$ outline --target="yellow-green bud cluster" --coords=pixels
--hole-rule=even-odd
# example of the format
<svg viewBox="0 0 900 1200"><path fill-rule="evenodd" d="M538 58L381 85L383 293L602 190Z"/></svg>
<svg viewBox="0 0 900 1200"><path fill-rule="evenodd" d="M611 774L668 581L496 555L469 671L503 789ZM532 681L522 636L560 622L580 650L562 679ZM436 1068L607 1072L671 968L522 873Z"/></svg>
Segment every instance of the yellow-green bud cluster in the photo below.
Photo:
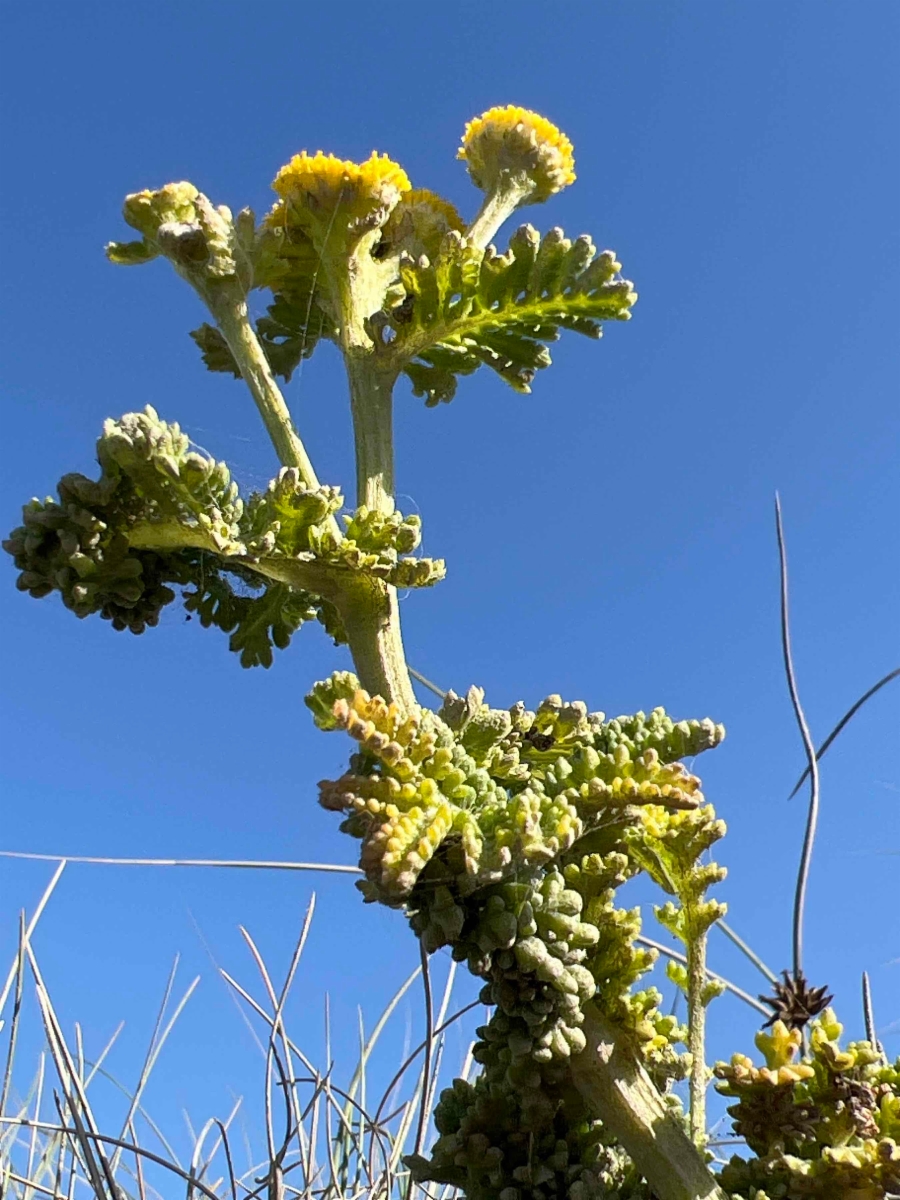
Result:
<svg viewBox="0 0 900 1200"><path fill-rule="evenodd" d="M183 544L223 551L234 545L244 508L225 465L190 450L189 441L176 425L165 424L149 406L143 413L127 415L119 421L107 421L96 451L103 472L97 482L76 473L63 476L58 485L58 499L33 500L23 507L23 522L3 544L20 571L18 587L38 599L58 590L65 605L81 618L96 612L118 629L139 633L157 623L161 609L175 598L167 583L185 583L190 577L190 564L184 554L171 555L133 543L135 531L143 526L176 523L186 531Z"/></svg>
<svg viewBox="0 0 900 1200"><path fill-rule="evenodd" d="M602 713L589 714L582 703L566 704L557 696L548 697L534 713L519 704L507 713L472 703L472 711L459 711L458 698L451 695L443 713L457 728L427 709L405 712L361 690L335 701L327 726L345 729L362 747L348 774L322 785L322 804L349 813L348 830L363 839L362 861L367 877L364 887L368 898L418 909L411 892L440 847L440 883L448 876L459 897L525 869L547 865L593 829L614 822L633 824L640 806L694 809L700 801L699 781L678 762L661 759L658 748L675 739L681 751L693 754L718 743L724 732L709 721L677 726L660 711L607 724ZM321 709L320 690L331 695L332 683L315 687L310 703L316 713ZM423 890L432 893L434 880L426 875Z"/></svg>
<svg viewBox="0 0 900 1200"><path fill-rule="evenodd" d="M363 506L353 513L343 515L345 530L342 535L328 519L343 507L343 496L337 488L326 486L310 489L303 484L296 468L283 468L264 493L256 493L247 501L247 513L241 529L246 545L246 553L252 558L287 558L299 561L314 561L327 566L368 575L399 587L431 586L445 577L444 561L412 557L410 552L418 547L421 539L421 519L415 515L404 517L398 510L386 515Z"/></svg>
<svg viewBox="0 0 900 1200"><path fill-rule="evenodd" d="M187 585L186 606L205 626L214 625L231 634L231 644L245 666L271 664L273 647L284 648L303 621L318 618L337 641L345 638L335 607L312 586L266 575L266 560L286 560L324 573L364 575L402 588L428 586L444 578L444 562L412 556L422 536L419 518L360 509L344 517L344 536L333 519L344 503L341 493L334 487L305 488L296 469L283 469L263 493L250 495L245 505L226 465L196 451L178 425L164 422L149 405L144 411L106 422L96 450L102 474L96 482L76 473L63 476L58 485L58 499L33 500L23 508L23 522L3 544L19 570L18 587L38 599L58 590L65 605L81 618L97 612L117 628L139 633L158 622L161 609L176 598L169 584Z"/></svg>
<svg viewBox="0 0 900 1200"><path fill-rule="evenodd" d="M711 828L697 780L676 759L718 745L724 731L710 721L674 723L662 710L612 720L551 695L533 712L520 703L505 711L489 709L477 687L461 698L450 692L440 712L401 709L363 691L346 671L316 685L307 701L321 729L344 729L359 745L345 776L320 784L322 805L347 814L342 828L360 839L364 897L406 910L412 928L428 952L445 946L485 982L480 999L495 1008L473 1051L484 1072L474 1084L457 1083L442 1097L435 1117L440 1135L430 1161L413 1160L414 1177L458 1186L476 1200L502 1195L511 1200L644 1195L631 1167L566 1083L566 1061L584 1049L584 1005L593 1000L631 1035L652 1077L664 1091L686 1072L686 1058L675 1049L685 1036L676 1019L660 1014L656 989L635 993L632 985L655 961L655 952L635 946L640 914L615 908L615 889L643 867L634 846L662 845L670 856L698 854L711 842Z"/></svg>
<svg viewBox="0 0 900 1200"><path fill-rule="evenodd" d="M728 1111L734 1119L736 1133L745 1138L754 1156L746 1160L735 1156L721 1173L721 1184L737 1197L830 1200L841 1197L877 1200L900 1189L900 1059L893 1066L867 1041L840 1046L842 1028L830 1008L812 1025L809 1053L797 1060L802 1035L778 1020L769 1032L758 1033L756 1042L765 1059L765 1066L756 1066L749 1057L735 1054L729 1064L719 1063L715 1069L719 1091L738 1100Z"/></svg>
<svg viewBox="0 0 900 1200"><path fill-rule="evenodd" d="M245 209L235 218L226 206L215 206L191 183L182 181L154 190L146 190L127 196L123 208L124 220L142 235L142 240L124 243L112 242L105 247L108 258L118 265L140 265L159 256L167 257L179 273L203 294L217 287L235 288L237 294L245 293L252 285L256 235L255 218L250 210Z"/></svg>

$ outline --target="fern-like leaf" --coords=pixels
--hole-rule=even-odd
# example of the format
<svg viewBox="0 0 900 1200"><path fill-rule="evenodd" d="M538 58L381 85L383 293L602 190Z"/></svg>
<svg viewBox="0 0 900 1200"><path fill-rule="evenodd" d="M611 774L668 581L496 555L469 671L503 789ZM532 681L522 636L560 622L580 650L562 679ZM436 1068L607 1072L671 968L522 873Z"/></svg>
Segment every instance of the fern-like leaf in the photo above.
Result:
<svg viewBox="0 0 900 1200"><path fill-rule="evenodd" d="M517 391L527 394L536 372L551 364L547 343L557 340L563 328L598 339L603 320L627 320L636 297L630 282L619 277L620 265L610 250L598 254L587 235L571 241L557 228L541 237L531 225L523 225L512 237L506 254L471 247L455 230L445 236L434 264L426 258L401 260L400 273L406 298L381 316L380 340L430 407L453 397L458 376L472 373L485 362Z"/></svg>
<svg viewBox="0 0 900 1200"><path fill-rule="evenodd" d="M262 588L249 572L227 573L208 563L206 570L197 572L194 581L194 590L183 592L186 611L197 614L204 628L215 626L230 634L229 648L240 655L241 665L246 668L272 665L274 649L286 649L293 635L304 622L317 619L316 599L303 592L278 583L268 583ZM253 589L260 589L258 595L242 593L234 589L238 578Z"/></svg>

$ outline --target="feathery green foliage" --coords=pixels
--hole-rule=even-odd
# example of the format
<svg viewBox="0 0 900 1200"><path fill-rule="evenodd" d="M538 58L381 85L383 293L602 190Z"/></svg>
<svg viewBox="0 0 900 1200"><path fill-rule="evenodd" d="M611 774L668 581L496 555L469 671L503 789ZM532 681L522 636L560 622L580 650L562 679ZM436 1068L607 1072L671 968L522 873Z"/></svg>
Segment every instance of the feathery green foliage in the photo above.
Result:
<svg viewBox="0 0 900 1200"><path fill-rule="evenodd" d="M529 109L493 108L467 125L459 153L484 201L468 223L448 200L412 185L403 168L377 152L361 164L303 151L279 170L272 185L278 199L265 218L215 205L188 181L128 195L123 217L140 238L106 247L111 262L133 266L165 259L206 305L210 318L191 333L209 370L244 380L281 466L265 490L242 496L226 465L199 451L151 408L107 421L96 449L101 476L64 475L53 498L31 501L4 547L16 561L19 588L37 599L55 593L79 618L98 613L116 629L142 633L181 592L188 615L226 632L243 666L269 666L303 623L315 620L351 653L355 672L339 671L314 687L307 701L320 728L346 731L358 746L344 775L321 785L321 803L344 816L343 829L360 840L364 898L404 912L425 956L444 947L481 982L480 999L493 1010L472 1050L482 1072L443 1091L435 1112L437 1143L424 1156L424 1107L405 1179L462 1191L472 1200L776 1200L874 1199L899 1184L900 1072L864 1043L839 1048L840 1028L829 1011L813 1029L811 1055L793 1064L798 1038L779 1023L758 1042L769 1064L759 1069L739 1056L716 1070L753 1158L733 1160L716 1182L706 1157L704 1020L720 985L706 970L706 935L725 907L707 893L725 873L706 856L725 831L682 760L719 744L725 731L709 720L675 723L660 709L612 720L551 695L535 709L492 710L477 687L433 713L416 703L401 637L397 589L428 587L444 577L444 562L418 557L420 522L395 510L392 390L402 374L430 407L455 396L459 380L486 364L517 392L526 393L563 329L599 339L604 321L627 321L637 295L612 251L597 252L591 239L521 225L500 253L493 244L504 223L522 207L545 202L575 179L572 143L559 129ZM345 512L342 490L319 481L278 385L325 340L337 346L347 370L356 454L356 507ZM282 1079L294 1113L305 1196L394 1196L413 1109L408 1105L378 1175L369 1170L384 1130L358 1113L350 1086L328 1184L322 1187L302 1131L301 1101ZM641 873L667 896L655 916L686 952L668 971L688 999L687 1027L661 1012L656 989L635 990L657 953L640 942L640 912L617 906L619 889ZM98 1200L118 1194L100 1147L78 1130L68 1135ZM828 1001L795 975L771 1005L801 1026ZM273 1018L269 1063L288 1064L295 1049ZM283 1189L284 1156L272 1156L264 1186L276 1197ZM2 1189L45 1184L11 1174L1 1141ZM247 299L254 289L267 292L267 314L251 323ZM689 1112L684 1122L672 1086L689 1077ZM86 1105L66 1094L69 1114L91 1121ZM424 1106L436 1083L426 1062L421 1083ZM218 1193L182 1171L193 1191L218 1200ZM332 1084L313 1074L313 1106Z"/></svg>

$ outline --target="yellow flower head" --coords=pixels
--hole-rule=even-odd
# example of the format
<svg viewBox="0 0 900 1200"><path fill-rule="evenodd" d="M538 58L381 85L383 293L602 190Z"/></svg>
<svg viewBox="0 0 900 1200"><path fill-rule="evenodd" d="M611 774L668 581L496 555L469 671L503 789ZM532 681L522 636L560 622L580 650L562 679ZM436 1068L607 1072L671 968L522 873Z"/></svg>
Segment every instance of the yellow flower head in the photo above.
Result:
<svg viewBox="0 0 900 1200"><path fill-rule="evenodd" d="M504 176L522 177L533 185L525 203L542 202L575 180L573 148L570 139L548 120L534 112L517 106L510 105L491 109L467 124L458 157L466 161L471 176L477 187L488 192L493 191Z"/></svg>
<svg viewBox="0 0 900 1200"><path fill-rule="evenodd" d="M410 190L410 181L401 167L389 158L374 151L368 160L359 164L319 152L311 156L305 151L293 157L278 173L272 186L281 199L267 219L271 225L299 225L317 242L333 235L340 242L348 232L358 236L383 225L403 194Z"/></svg>
<svg viewBox="0 0 900 1200"><path fill-rule="evenodd" d="M451 229L462 233L466 227L464 222L453 204L428 189L415 189L406 193L393 211L385 227L383 238L390 250L404 250L416 259L424 255L433 260L438 253L442 239Z"/></svg>

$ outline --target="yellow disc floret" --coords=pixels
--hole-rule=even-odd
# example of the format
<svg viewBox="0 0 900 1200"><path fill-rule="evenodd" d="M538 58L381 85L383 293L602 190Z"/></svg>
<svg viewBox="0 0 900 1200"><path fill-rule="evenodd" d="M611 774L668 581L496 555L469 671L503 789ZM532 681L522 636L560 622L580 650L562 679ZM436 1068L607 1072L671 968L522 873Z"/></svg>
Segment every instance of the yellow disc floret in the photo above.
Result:
<svg viewBox="0 0 900 1200"><path fill-rule="evenodd" d="M510 105L491 109L467 124L458 157L466 161L472 179L480 189L490 192L503 183L503 177L523 179L531 184L527 202L543 201L575 180L573 149L571 141L550 121L534 112L517 106Z"/></svg>
<svg viewBox="0 0 900 1200"><path fill-rule="evenodd" d="M272 186L282 200L268 217L269 224L298 224L316 240L334 235L340 242L347 233L359 235L383 225L403 194L410 190L411 184L404 170L387 156L373 152L369 159L360 164L320 152L310 155L305 151L293 157L278 173Z"/></svg>
<svg viewBox="0 0 900 1200"><path fill-rule="evenodd" d="M461 233L465 230L465 223L453 204L428 189L415 189L406 193L392 213L382 236L391 250L403 250L416 260L423 254L432 259L437 255L443 238L451 229Z"/></svg>

